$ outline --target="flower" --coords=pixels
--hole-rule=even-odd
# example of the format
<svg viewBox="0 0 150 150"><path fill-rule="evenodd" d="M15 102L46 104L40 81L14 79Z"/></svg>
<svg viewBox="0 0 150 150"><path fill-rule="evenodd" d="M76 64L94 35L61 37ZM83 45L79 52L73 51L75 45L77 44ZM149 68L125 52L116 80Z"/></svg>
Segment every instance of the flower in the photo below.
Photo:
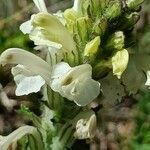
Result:
<svg viewBox="0 0 150 150"><path fill-rule="evenodd" d="M1 54L0 59L0 64L4 65L9 64L20 64L22 65L30 71L30 76L31 74L34 75L40 75L45 81L50 82L51 70L51 68L49 64L39 57L29 52L19 48L11 48L6 50Z"/></svg>
<svg viewBox="0 0 150 150"><path fill-rule="evenodd" d="M0 64L20 64L15 67L12 68L12 74L14 75L14 79L17 85L16 94L16 95L20 96L21 95L26 95L33 92L38 92L42 86L46 83L47 85L51 86L52 90L58 92L64 97L75 102L77 104L81 106L85 106L98 96L100 91L100 83L96 81L91 78L92 72L92 68L89 64L85 64L71 68L68 64L63 62L59 63L52 68L51 68L49 64L37 56L31 53L21 49L17 48L12 48L3 52L0 57Z"/></svg>
<svg viewBox="0 0 150 150"><path fill-rule="evenodd" d="M26 95L33 92L38 92L42 86L46 83L49 84L51 79L51 68L49 64L37 56L31 53L21 49L17 48L10 48L12 49L8 49L1 54L0 59L0 64L4 65L7 64L20 64L15 67L12 68L12 74L14 75L14 79L17 85L16 94L17 96Z"/></svg>
<svg viewBox="0 0 150 150"><path fill-rule="evenodd" d="M9 135L7 136L0 136L0 148L1 150L5 150L9 149L9 145L11 148L12 144L14 148L15 146L16 148L17 144L16 142L26 135L32 135L35 139L36 140L38 149L43 149L44 147L42 142L41 137L39 133L35 127L29 126L26 125L26 126L21 127L16 130Z"/></svg>
<svg viewBox="0 0 150 150"><path fill-rule="evenodd" d="M147 71L147 80L145 84L147 87L148 85L149 90L150 88L150 71Z"/></svg>
<svg viewBox="0 0 150 150"><path fill-rule="evenodd" d="M42 45L50 47L55 47L59 49L63 48L62 49L67 52L71 52L76 50L76 46L72 36L62 23L58 20L55 16L45 12L40 12L40 13L32 15L30 20L24 23L20 26L21 31L26 34L26 33L29 34L30 39L34 41L35 45Z"/></svg>
<svg viewBox="0 0 150 150"><path fill-rule="evenodd" d="M52 15L47 12L46 6L44 0L33 0L33 1L38 9L39 11L39 13L35 14L32 15L30 20L27 21L22 24L21 23L20 30L25 34L29 34L30 39L34 41L35 45L39 45L51 47L56 47L54 48L60 49L62 48L65 52L69 52L76 51L76 46L72 36L69 32L65 26L58 18L56 14Z"/></svg>
<svg viewBox="0 0 150 150"><path fill-rule="evenodd" d="M60 93L62 96L70 100L74 101L77 105L82 106L84 106L88 104L98 96L100 92L100 83L96 81L91 78L92 74L92 68L89 64L85 64L71 68L67 63L61 62L54 66L51 78L52 78L51 85L50 85L52 89L53 90Z"/></svg>
<svg viewBox="0 0 150 150"><path fill-rule="evenodd" d="M78 139L82 139L93 138L95 136L97 123L95 114L94 114L89 117L91 118L82 119L78 120L78 122L76 124L76 130L74 134L74 136Z"/></svg>
<svg viewBox="0 0 150 150"><path fill-rule="evenodd" d="M115 75L120 79L122 74L125 70L128 64L129 59L129 55L127 50L125 49L122 50L117 52L116 53L112 58L113 73Z"/></svg>

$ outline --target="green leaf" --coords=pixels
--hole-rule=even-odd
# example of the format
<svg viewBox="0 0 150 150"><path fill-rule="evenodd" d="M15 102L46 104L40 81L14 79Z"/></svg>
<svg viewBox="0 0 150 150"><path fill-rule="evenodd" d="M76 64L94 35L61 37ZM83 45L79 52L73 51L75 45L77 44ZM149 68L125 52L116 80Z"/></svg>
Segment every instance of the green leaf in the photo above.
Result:
<svg viewBox="0 0 150 150"><path fill-rule="evenodd" d="M103 104L107 106L113 106L119 101L121 101L122 97L126 95L124 91L124 89L123 84L122 86L120 80L116 79L118 78L112 75L114 74L110 73L106 76L106 77L100 80L102 92L104 96L104 99Z"/></svg>
<svg viewBox="0 0 150 150"><path fill-rule="evenodd" d="M127 68L123 75L122 76L122 81L126 88L126 89L129 93L130 94L136 94L138 90L142 88L143 89L144 87L144 89L146 88L145 85L144 85L146 81L146 77L145 73L149 70L150 70L150 55L142 54L139 53L135 54L131 54L130 57L129 63Z"/></svg>

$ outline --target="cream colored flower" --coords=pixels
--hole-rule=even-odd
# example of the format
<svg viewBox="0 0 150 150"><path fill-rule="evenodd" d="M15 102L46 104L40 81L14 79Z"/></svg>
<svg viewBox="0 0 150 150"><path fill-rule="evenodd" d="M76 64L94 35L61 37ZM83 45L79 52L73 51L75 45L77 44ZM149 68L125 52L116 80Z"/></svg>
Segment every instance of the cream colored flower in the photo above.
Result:
<svg viewBox="0 0 150 150"><path fill-rule="evenodd" d="M41 45L50 47L51 46L60 49L61 47L64 51L69 52L71 52L76 50L76 46L72 36L62 23L58 20L55 16L45 12L40 12L40 13L32 15L30 20L24 23L20 26L21 31L25 34L29 34L30 39L34 41L35 45Z"/></svg>
<svg viewBox="0 0 150 150"><path fill-rule="evenodd" d="M76 104L80 106L84 106L88 104L98 96L100 92L100 83L92 79L92 68L89 64L85 64L72 68L66 63L62 62L54 66L52 73L52 77L51 86L52 90L58 92L64 97L75 102Z"/></svg>
<svg viewBox="0 0 150 150"><path fill-rule="evenodd" d="M12 68L12 74L14 75L14 79L17 85L16 94L18 96L22 95L26 95L30 93L37 92L39 91L42 86L46 83L49 84L51 79L51 69L50 65L43 60L39 57L31 53L21 49L17 48L12 48L3 52L0 57L0 64L4 65L7 64L20 64L15 67Z"/></svg>
<svg viewBox="0 0 150 150"><path fill-rule="evenodd" d="M42 149L44 148L42 143L40 135L35 127L29 126L24 126L22 127L21 127L16 130L7 136L0 136L0 150L5 150L9 149L9 146L13 145L14 147L16 146L16 142L22 138L23 136L28 135L32 135L37 141L36 140L37 144L39 150L40 148Z"/></svg>
<svg viewBox="0 0 150 150"><path fill-rule="evenodd" d="M122 74L125 70L128 64L129 58L129 54L127 50L125 49L122 50L117 52L116 53L112 58L113 75L114 74L115 75L120 79Z"/></svg>
<svg viewBox="0 0 150 150"><path fill-rule="evenodd" d="M45 83L51 86L52 90L58 92L64 97L75 102L77 104L81 106L84 106L88 104L99 95L100 91L100 83L92 79L92 68L89 64L85 64L72 68L66 63L60 63L54 66L54 68L51 68L49 64L37 56L31 53L21 49L16 48L12 48L5 51L1 54L0 59L0 64L20 64L13 68L12 69L12 74L14 75L14 79L17 85L16 94L20 96L21 95L26 95L33 92L38 92L40 89Z"/></svg>
<svg viewBox="0 0 150 150"><path fill-rule="evenodd" d="M78 139L84 139L93 138L95 136L97 124L96 117L94 113L91 117L90 115L90 118L82 119L78 120L78 122L76 124L76 130L74 134L74 136Z"/></svg>

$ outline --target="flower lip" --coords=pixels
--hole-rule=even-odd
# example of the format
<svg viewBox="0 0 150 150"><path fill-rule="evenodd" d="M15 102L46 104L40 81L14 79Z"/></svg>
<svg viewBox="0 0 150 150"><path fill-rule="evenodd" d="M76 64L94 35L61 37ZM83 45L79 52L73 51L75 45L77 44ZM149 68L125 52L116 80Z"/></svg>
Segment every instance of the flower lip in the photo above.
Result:
<svg viewBox="0 0 150 150"><path fill-rule="evenodd" d="M51 76L51 68L49 64L39 57L29 52L22 49L16 48L10 48L3 52L0 56L0 64L4 65L3 66L7 64L19 64L24 66L29 70L35 75L40 75L46 82L50 82Z"/></svg>

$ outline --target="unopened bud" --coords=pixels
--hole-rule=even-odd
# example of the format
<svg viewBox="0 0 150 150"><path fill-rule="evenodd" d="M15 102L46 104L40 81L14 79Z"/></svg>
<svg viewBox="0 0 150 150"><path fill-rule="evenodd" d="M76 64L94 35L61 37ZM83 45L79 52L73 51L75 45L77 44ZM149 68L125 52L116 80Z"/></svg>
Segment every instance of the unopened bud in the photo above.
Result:
<svg viewBox="0 0 150 150"><path fill-rule="evenodd" d="M82 139L93 138L95 136L97 124L96 117L94 113L91 117L86 120L87 119L82 119L78 120L77 124L76 125L76 131L74 135L77 139Z"/></svg>
<svg viewBox="0 0 150 150"><path fill-rule="evenodd" d="M88 18L84 17L80 17L82 18L78 18L76 22L76 26L78 31L78 36L79 34L80 39L83 43L86 42L86 41L88 37Z"/></svg>
<svg viewBox="0 0 150 150"><path fill-rule="evenodd" d="M100 4L100 9L102 13L107 6L108 6L109 0L99 0Z"/></svg>
<svg viewBox="0 0 150 150"><path fill-rule="evenodd" d="M122 20L120 26L121 29L129 29L134 28L132 27L136 24L140 17L138 13L136 12L134 12L130 14L126 14Z"/></svg>
<svg viewBox="0 0 150 150"><path fill-rule="evenodd" d="M93 70L93 74L95 78L99 79L107 74L112 68L112 64L111 59L107 59L109 60L101 60L94 66Z"/></svg>
<svg viewBox="0 0 150 150"><path fill-rule="evenodd" d="M103 35L105 33L107 26L107 19L104 17L103 17L100 19L94 24L93 31L95 33L98 35Z"/></svg>
<svg viewBox="0 0 150 150"><path fill-rule="evenodd" d="M86 46L84 52L84 58L85 56L88 60L92 61L95 57L99 49L100 44L101 40L100 42L100 37L98 36L93 39L93 40L86 44Z"/></svg>
<svg viewBox="0 0 150 150"><path fill-rule="evenodd" d="M133 10L134 9L138 8L144 1L145 0L126 0L126 4L128 8Z"/></svg>
<svg viewBox="0 0 150 150"><path fill-rule="evenodd" d="M127 67L129 59L129 54L127 50L125 49L122 50L117 52L112 58L113 73L113 74L117 76L119 80L121 77L121 76Z"/></svg>
<svg viewBox="0 0 150 150"><path fill-rule="evenodd" d="M114 0L116 1L110 1L106 10L105 11L105 16L110 20L114 19L120 15L121 13L121 4L119 0Z"/></svg>
<svg viewBox="0 0 150 150"><path fill-rule="evenodd" d="M115 32L108 40L106 45L106 49L110 51L117 50L121 50L122 48L123 50L125 37L122 31L117 31L119 32Z"/></svg>
<svg viewBox="0 0 150 150"><path fill-rule="evenodd" d="M75 21L78 17L78 15L76 11L72 9L67 9L66 11L65 9L64 16L67 21Z"/></svg>

